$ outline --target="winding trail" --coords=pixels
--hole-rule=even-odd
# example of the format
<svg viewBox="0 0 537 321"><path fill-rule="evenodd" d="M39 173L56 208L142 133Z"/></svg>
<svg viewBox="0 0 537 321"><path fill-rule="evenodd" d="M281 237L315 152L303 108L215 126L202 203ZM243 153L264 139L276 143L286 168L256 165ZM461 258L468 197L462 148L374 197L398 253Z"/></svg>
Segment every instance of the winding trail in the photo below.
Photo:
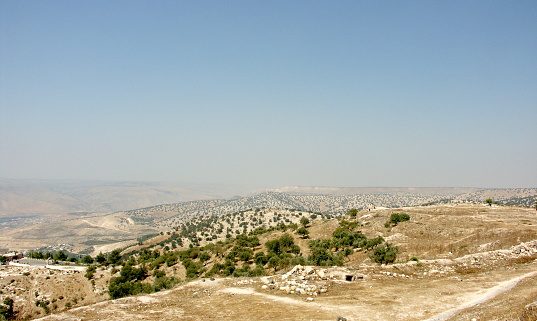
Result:
<svg viewBox="0 0 537 321"><path fill-rule="evenodd" d="M502 282L479 295L473 300L451 309L438 314L424 321L443 321L447 320L463 310L469 308L487 301L502 293L507 291L511 289L517 285L520 281L526 278L536 275L537 271L533 271L525 274L521 276Z"/></svg>

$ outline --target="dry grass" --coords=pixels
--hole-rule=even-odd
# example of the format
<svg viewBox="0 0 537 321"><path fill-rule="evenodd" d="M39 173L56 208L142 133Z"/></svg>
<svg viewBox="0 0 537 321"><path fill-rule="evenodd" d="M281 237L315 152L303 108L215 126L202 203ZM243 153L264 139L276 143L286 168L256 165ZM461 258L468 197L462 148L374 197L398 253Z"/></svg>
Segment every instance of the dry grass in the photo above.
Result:
<svg viewBox="0 0 537 321"><path fill-rule="evenodd" d="M519 314L518 319L517 321L519 320L522 321L533 321L537 320L537 308L533 307L534 308L524 308L524 310Z"/></svg>
<svg viewBox="0 0 537 321"><path fill-rule="evenodd" d="M510 259L510 263L511 265L528 264L532 263L537 259L537 255L533 255L529 256L526 256L514 258Z"/></svg>
<svg viewBox="0 0 537 321"><path fill-rule="evenodd" d="M454 272L458 274L463 275L476 274L482 272L482 269L479 268L475 266L458 266L454 268Z"/></svg>
<svg viewBox="0 0 537 321"><path fill-rule="evenodd" d="M360 282L334 283L330 291L315 298L315 302L308 305L304 298L287 296L279 291L261 292L261 284L243 285L247 289L256 288L259 293L255 295L235 294L219 291L231 287L237 287L236 283L245 279L224 280L213 289L207 287L213 283L203 282L206 289L187 286L167 294L160 293L152 296L156 303L144 305L134 298L129 298L125 306L111 302L99 307L72 313L74 320L80 316L85 320L138 318L169 320L180 318L195 320L211 318L221 320L276 319L287 320L318 319L333 320L339 315L347 316L349 320L363 320L370 319L385 320L392 319L412 321L422 320L466 302L502 281L508 280L537 268L534 262L536 255L502 260L460 264L450 260L444 266L435 259L453 259L472 254L510 248L523 242L537 239L537 218L534 211L514 208L490 208L479 205L436 206L360 212L356 220L362 224L356 229L370 237L380 235L400 248L399 262L404 263L414 256L420 260L429 259L434 261L382 266L371 263L366 252L356 252L347 258L345 264L367 275ZM529 320L534 317L534 311L525 309L525 305L537 300L537 276L520 283L515 289L481 305L464 311L451 320L470 320L475 317L479 320ZM331 238L333 231L340 225L337 220L317 221L309 228L311 239ZM388 229L383 226L393 212L410 214L411 220ZM282 235L282 231L274 231L269 234L259 236L261 244ZM294 235L295 242L301 246L304 255L308 255L308 240ZM78 290L75 284L70 284L67 289L74 293ZM291 306L284 304L284 300L293 300ZM172 274L185 271L165 271ZM266 251L263 245L258 249ZM106 278L99 278L100 283Z"/></svg>

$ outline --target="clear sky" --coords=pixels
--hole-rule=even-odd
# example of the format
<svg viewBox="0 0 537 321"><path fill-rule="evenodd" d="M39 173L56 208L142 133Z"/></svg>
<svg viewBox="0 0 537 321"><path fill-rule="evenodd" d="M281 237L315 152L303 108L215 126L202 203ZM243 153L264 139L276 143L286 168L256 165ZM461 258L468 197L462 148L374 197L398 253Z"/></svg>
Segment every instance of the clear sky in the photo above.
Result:
<svg viewBox="0 0 537 321"><path fill-rule="evenodd" d="M408 186L537 187L537 1L124 1L0 1L0 178L16 178L129 180L234 184L276 187L288 185L321 186Z"/></svg>

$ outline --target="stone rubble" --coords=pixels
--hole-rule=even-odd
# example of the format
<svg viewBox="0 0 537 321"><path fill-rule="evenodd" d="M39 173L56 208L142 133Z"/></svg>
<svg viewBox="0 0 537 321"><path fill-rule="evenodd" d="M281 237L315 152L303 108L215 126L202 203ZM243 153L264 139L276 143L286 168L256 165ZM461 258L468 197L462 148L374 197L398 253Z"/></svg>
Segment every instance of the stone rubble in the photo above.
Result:
<svg viewBox="0 0 537 321"><path fill-rule="evenodd" d="M277 290L282 291L288 294L292 294L314 296L327 292L331 283L341 281L353 281L357 279L364 279L363 275L358 275L345 268L339 267L333 267L325 268L310 266L297 265L288 272L284 274L276 276L271 276L262 278L263 284L261 288L264 290Z"/></svg>

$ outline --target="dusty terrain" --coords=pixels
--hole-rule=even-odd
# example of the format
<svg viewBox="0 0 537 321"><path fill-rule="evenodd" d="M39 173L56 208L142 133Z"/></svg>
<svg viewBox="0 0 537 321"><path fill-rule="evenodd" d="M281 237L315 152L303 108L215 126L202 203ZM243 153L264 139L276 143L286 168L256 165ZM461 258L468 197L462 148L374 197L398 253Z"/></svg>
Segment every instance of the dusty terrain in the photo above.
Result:
<svg viewBox="0 0 537 321"><path fill-rule="evenodd" d="M527 277L512 289L502 293L493 292L500 298L509 298L516 293L518 299L506 302L498 307L486 301L489 306L471 307L448 319L443 319L439 316L444 312L488 296L488 290L503 282L526 276L537 271L534 263L495 272L484 272L462 278L456 275L438 278L406 278L377 275L368 275L362 280L350 282L344 281L333 281L327 293L311 298L293 294L287 294L278 290L262 290L263 281L259 279L207 279L191 282L166 292L109 301L70 310L66 312L46 317L41 320L123 320L127 319L150 320L205 320L209 319L224 320L335 320L340 315L350 320L470 320L474 317L478 320L515 320L528 302L537 298L536 276Z"/></svg>
<svg viewBox="0 0 537 321"><path fill-rule="evenodd" d="M0 265L0 298L9 297L15 301L15 309L20 319L33 317L52 312L60 311L74 307L90 304L108 299L107 288L107 281L110 277L110 271L98 270L93 284L84 277L84 272L72 270L68 268L64 269L50 269L42 267L4 266ZM38 304L41 301L48 303L48 307L44 308Z"/></svg>
<svg viewBox="0 0 537 321"><path fill-rule="evenodd" d="M165 292L100 302L106 299L106 282L111 270L98 270L95 287L83 277L83 273L61 274L31 268L25 277L20 267L14 275L14 267L2 267L1 283L3 296L16 291L15 307L44 314L41 307L27 307L24 300L35 301L37 290L37 298L56 300L58 306L44 320L123 320L131 318L141 320L204 320L211 318L218 320L335 320L339 316L352 320L532 320L526 306L537 301L537 220L536 209L478 205L449 205L361 211L356 219L361 224L363 233L369 236L380 235L401 248L396 264L380 265L372 263L365 253L358 251L348 257L344 267L332 268L313 268L318 272L316 280L307 275L279 274L266 278L207 278L182 284ZM328 237L337 225L337 220L321 220L310 226L311 238ZM394 211L410 214L411 220L389 228L384 228L384 222ZM298 286L315 285L327 290L313 295L296 293ZM308 241L296 238L297 243L303 248ZM62 290L59 283L70 284L68 291ZM354 276L351 281L346 281L345 274ZM71 308L65 306L66 302L71 302Z"/></svg>

